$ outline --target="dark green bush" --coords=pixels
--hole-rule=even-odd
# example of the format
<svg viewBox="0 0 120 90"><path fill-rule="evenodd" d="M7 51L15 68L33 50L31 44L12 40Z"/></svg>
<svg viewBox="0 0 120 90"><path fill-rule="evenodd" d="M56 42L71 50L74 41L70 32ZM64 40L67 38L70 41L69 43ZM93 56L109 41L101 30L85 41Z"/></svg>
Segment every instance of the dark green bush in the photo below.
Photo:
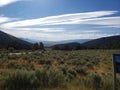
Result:
<svg viewBox="0 0 120 90"><path fill-rule="evenodd" d="M80 66L76 66L78 67L75 67L76 72L81 75L87 75L87 67L83 66L84 67Z"/></svg>
<svg viewBox="0 0 120 90"><path fill-rule="evenodd" d="M48 65L52 65L52 62L49 60L45 60L45 64Z"/></svg>
<svg viewBox="0 0 120 90"><path fill-rule="evenodd" d="M19 58L21 56L17 55L8 55L8 59L14 59L14 60Z"/></svg>
<svg viewBox="0 0 120 90"><path fill-rule="evenodd" d="M10 52L14 52L15 49L13 47L9 47L8 50Z"/></svg>
<svg viewBox="0 0 120 90"><path fill-rule="evenodd" d="M85 65L90 69L92 69L94 65L95 64L93 64L90 62L89 62Z"/></svg>
<svg viewBox="0 0 120 90"><path fill-rule="evenodd" d="M63 73L65 75L67 75L68 66L66 65L62 65L61 64L60 69Z"/></svg>
<svg viewBox="0 0 120 90"><path fill-rule="evenodd" d="M76 77L77 76L77 72L72 68L70 68L69 67L68 72L70 79L72 79Z"/></svg>
<svg viewBox="0 0 120 90"><path fill-rule="evenodd" d="M4 63L8 60L6 58L2 58L2 60L0 57L0 68L3 64Z"/></svg>

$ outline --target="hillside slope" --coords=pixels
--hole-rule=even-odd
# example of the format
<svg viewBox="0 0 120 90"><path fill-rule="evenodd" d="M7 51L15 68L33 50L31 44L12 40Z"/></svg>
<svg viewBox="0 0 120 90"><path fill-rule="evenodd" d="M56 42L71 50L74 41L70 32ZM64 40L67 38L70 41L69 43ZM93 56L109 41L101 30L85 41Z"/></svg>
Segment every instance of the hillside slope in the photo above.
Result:
<svg viewBox="0 0 120 90"><path fill-rule="evenodd" d="M101 38L89 41L83 44L85 46L89 48L93 48L104 49L120 49L120 35L116 35L118 36L113 36Z"/></svg>
<svg viewBox="0 0 120 90"><path fill-rule="evenodd" d="M13 36L8 34L1 31L0 32L0 48L6 48L13 47L15 49L31 49L32 45L32 44L25 41L17 38Z"/></svg>
<svg viewBox="0 0 120 90"><path fill-rule="evenodd" d="M83 48L83 47L80 43L74 42L71 43L59 44L52 46L52 49L57 50L78 50Z"/></svg>

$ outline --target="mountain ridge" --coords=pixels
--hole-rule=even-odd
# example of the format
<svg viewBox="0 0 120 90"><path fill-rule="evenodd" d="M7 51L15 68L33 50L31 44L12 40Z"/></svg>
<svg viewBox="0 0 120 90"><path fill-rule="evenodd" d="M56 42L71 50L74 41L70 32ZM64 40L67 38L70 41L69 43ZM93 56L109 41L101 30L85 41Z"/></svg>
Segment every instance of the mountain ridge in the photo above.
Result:
<svg viewBox="0 0 120 90"><path fill-rule="evenodd" d="M104 49L120 49L120 35L118 35L114 36L104 37L96 39L83 43L83 45L87 47L88 48L96 48L101 49L99 48Z"/></svg>
<svg viewBox="0 0 120 90"><path fill-rule="evenodd" d="M15 49L31 49L32 44L26 41L25 41L13 36L2 31L0 31L0 48L8 48L13 47Z"/></svg>
<svg viewBox="0 0 120 90"><path fill-rule="evenodd" d="M89 39L88 41L88 39L84 41L86 42L82 43L78 42L80 41L80 39L74 40L68 40L57 42L51 43L55 45L49 46L53 49L56 49L57 46L57 49L62 49L62 50L66 49L70 50L68 49L72 50L85 49L120 49L120 35L118 35L114 36L104 37L92 40ZM4 32L2 31L0 31L0 48L7 48L12 47L16 49L32 49L32 45L34 44L31 44L31 43L24 40L25 39L20 39ZM49 41L48 45L50 43ZM45 42L44 40L43 43ZM46 42L47 44L47 41Z"/></svg>
<svg viewBox="0 0 120 90"><path fill-rule="evenodd" d="M115 35L117 36L112 36L99 38L97 39L91 40L82 44L78 43L80 44L80 45L76 47L76 45L72 45L74 46L71 48L84 49L120 49L120 35ZM57 44L52 46L53 49L56 49L56 47L61 50L64 50L64 47L67 45L68 47L72 47L71 46L70 44L72 43L65 43L63 44ZM73 43L77 43L79 42L71 42ZM63 48L61 48L62 46Z"/></svg>

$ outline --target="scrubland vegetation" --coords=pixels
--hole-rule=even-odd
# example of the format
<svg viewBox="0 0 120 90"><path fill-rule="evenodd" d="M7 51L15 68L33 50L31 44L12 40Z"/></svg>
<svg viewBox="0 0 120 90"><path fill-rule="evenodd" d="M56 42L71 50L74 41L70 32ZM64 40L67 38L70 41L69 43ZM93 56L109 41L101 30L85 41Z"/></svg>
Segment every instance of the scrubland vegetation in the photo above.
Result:
<svg viewBox="0 0 120 90"><path fill-rule="evenodd" d="M53 50L49 50L21 51L16 51L11 49L9 50L1 50L0 53L0 90L113 90L113 85L112 64L112 54L120 54L120 50L86 50L66 51ZM117 78L118 90L120 90L120 75L118 74L117 73Z"/></svg>

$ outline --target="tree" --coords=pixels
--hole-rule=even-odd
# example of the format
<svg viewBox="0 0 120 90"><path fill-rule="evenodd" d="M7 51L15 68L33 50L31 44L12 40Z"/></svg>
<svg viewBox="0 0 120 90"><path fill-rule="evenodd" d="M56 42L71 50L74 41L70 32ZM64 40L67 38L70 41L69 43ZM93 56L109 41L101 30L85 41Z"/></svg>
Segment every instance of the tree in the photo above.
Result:
<svg viewBox="0 0 120 90"><path fill-rule="evenodd" d="M8 49L11 53L12 51L13 53L14 49L13 47L9 47Z"/></svg>
<svg viewBox="0 0 120 90"><path fill-rule="evenodd" d="M39 44L39 49L44 50L44 45L41 41Z"/></svg>
<svg viewBox="0 0 120 90"><path fill-rule="evenodd" d="M55 50L60 50L59 46L57 45L56 45L51 48Z"/></svg>
<svg viewBox="0 0 120 90"><path fill-rule="evenodd" d="M65 45L63 48L63 50L71 50L69 46L70 45Z"/></svg>
<svg viewBox="0 0 120 90"><path fill-rule="evenodd" d="M33 46L33 50L44 50L44 45L41 41L40 43L34 43Z"/></svg>
<svg viewBox="0 0 120 90"><path fill-rule="evenodd" d="M38 50L39 48L39 44L38 43L34 43L33 46L33 50Z"/></svg>

